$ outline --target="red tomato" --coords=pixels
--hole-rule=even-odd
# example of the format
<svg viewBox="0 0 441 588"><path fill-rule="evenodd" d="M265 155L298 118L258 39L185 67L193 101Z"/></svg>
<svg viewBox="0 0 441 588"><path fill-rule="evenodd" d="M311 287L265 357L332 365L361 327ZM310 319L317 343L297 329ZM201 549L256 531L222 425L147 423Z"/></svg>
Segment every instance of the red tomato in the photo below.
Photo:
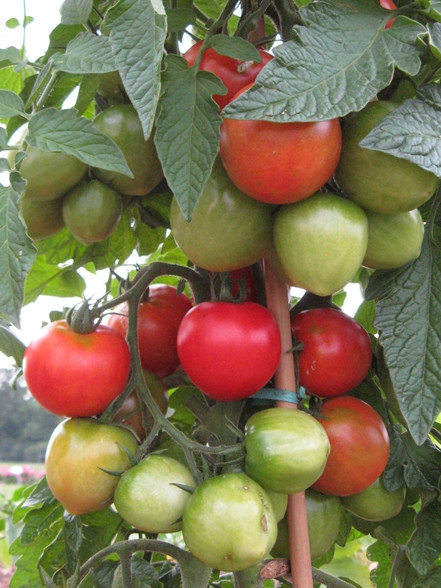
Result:
<svg viewBox="0 0 441 588"><path fill-rule="evenodd" d="M316 122L306 122L280 123L265 121L224 119L221 128L220 154L228 176L237 187L247 195L257 200L272 204L285 204L302 200L315 193L330 179L338 164L341 148L341 127L338 119ZM244 88L239 94L249 88Z"/></svg>
<svg viewBox="0 0 441 588"><path fill-rule="evenodd" d="M237 304L225 302L204 302L192 308L182 320L178 333L177 344L179 357L183 368L194 384L208 396L221 401L229 401L241 399L251 395L264 386L273 375L279 363L281 351L281 344L278 326L273 316L264 306L251 302Z"/></svg>
<svg viewBox="0 0 441 588"><path fill-rule="evenodd" d="M388 10L395 10L398 8L397 7L393 1L394 0L379 0L380 2L381 7ZM386 24L385 28L390 28L393 24L395 20L396 19L392 19Z"/></svg>
<svg viewBox="0 0 441 588"><path fill-rule="evenodd" d="M324 494L339 496L348 496L362 491L369 487L383 472L389 458L389 438L387 430L379 414L368 404L356 398L348 396L341 396L324 402L319 420L327 433L331 446L331 450L322 476L313 484L312 488Z"/></svg>
<svg viewBox="0 0 441 588"><path fill-rule="evenodd" d="M245 302L257 302L257 293L256 286L251 266L247 266L247 267L235 270L230 273L230 278L232 285L231 292L233 297L238 297L240 293L240 288L242 280L244 281L245 293Z"/></svg>
<svg viewBox="0 0 441 588"><path fill-rule="evenodd" d="M114 330L106 326L99 325L92 333L80 334L71 330L65 321L57 321L42 329L39 337L32 341L25 351L23 368L24 376L30 392L43 407L54 414L69 417L83 417L96 415L104 410L116 396L120 394L126 385L130 368L130 355L128 346L124 338Z"/></svg>
<svg viewBox="0 0 441 588"><path fill-rule="evenodd" d="M160 377L164 377L174 372L179 364L176 346L176 338L179 325L183 317L191 307L191 302L183 292L178 297L176 288L170 285L162 284L156 284L149 287L148 299L139 304L138 313L138 339L141 362L143 368L152 372ZM126 337L128 326L128 306L126 302L114 308L116 314L112 314L107 324Z"/></svg>
<svg viewBox="0 0 441 588"><path fill-rule="evenodd" d="M261 69L273 58L273 55L263 50L258 50L262 58L261 63L249 62L242 61L218 54L213 48L208 48L204 52L199 69L210 71L220 78L227 90L227 94L212 96L222 110L229 103L238 91L245 86L253 83ZM189 66L193 66L203 41L199 41L182 56L187 60Z"/></svg>
<svg viewBox="0 0 441 588"><path fill-rule="evenodd" d="M298 360L300 385L304 386L311 393L324 398L341 395L348 392L359 384L366 376L370 368L372 357L372 351L369 335L361 325L354 319L338 310L329 308L318 308L303 311L293 317L291 321L291 325L296 341L304 343L304 349L299 353Z"/></svg>

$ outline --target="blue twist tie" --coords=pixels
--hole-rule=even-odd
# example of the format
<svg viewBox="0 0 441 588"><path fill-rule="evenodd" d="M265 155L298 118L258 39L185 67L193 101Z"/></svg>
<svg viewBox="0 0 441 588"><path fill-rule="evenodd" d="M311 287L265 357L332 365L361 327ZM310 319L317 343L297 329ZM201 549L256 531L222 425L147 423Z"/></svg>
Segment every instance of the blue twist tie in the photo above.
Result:
<svg viewBox="0 0 441 588"><path fill-rule="evenodd" d="M249 397L249 398L258 400L262 399L266 399L278 401L285 401L297 404L301 401L299 400L306 398L306 392L305 388L301 386L296 392L289 390L269 388L263 388L258 391L254 394Z"/></svg>

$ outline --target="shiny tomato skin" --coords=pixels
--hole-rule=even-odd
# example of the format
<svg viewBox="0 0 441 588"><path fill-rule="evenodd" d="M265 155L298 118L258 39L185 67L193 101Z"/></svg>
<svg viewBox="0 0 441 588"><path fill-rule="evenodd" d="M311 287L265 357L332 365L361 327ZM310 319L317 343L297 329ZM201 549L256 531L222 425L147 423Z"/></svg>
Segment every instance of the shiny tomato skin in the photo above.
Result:
<svg viewBox="0 0 441 588"><path fill-rule="evenodd" d="M183 319L179 328L177 340L178 352L182 367L194 384L208 396L220 401L229 401L241 399L249 396L264 386L273 375L279 363L281 352L280 332L273 316L265 307L255 303L204 302L192 308Z"/></svg>
<svg viewBox="0 0 441 588"><path fill-rule="evenodd" d="M327 398L347 393L359 384L366 376L371 365L372 357L372 351L369 335L365 330L356 320L340 311L332 308L317 308L303 311L292 317L291 325L296 341L303 343L304 347L298 355L299 383L311 393L320 397Z"/></svg>
<svg viewBox="0 0 441 588"><path fill-rule="evenodd" d="M149 289L148 298L139 304L138 313L138 341L142 367L152 372L161 378L171 374L178 367L179 363L176 346L176 338L179 325L182 319L191 307L191 302L184 293L177 295L177 289L173 286L165 284L153 284ZM128 303L123 303L114 309L115 313L109 318L108 325L118 331L121 335L126 336L128 327Z"/></svg>
<svg viewBox="0 0 441 588"><path fill-rule="evenodd" d="M218 95L212 96L222 110L243 87L253 83L261 69L273 58L273 55L263 50L258 49L262 59L261 63L251 62L246 62L218 54L213 48L208 48L204 52L199 69L210 71L220 78L227 90L226 95ZM182 56L187 60L189 66L193 66L203 41L199 41Z"/></svg>
<svg viewBox="0 0 441 588"><path fill-rule="evenodd" d="M25 351L23 369L26 382L30 391L36 400L48 411L61 416L74 417L85 417L99 414L123 391L128 379L130 367L130 353L127 343L121 335L107 326L99 325L93 332L86 334L79 334L70 329L65 321L61 320L52 323L42 329L39 336L31 342Z"/></svg>
<svg viewBox="0 0 441 588"><path fill-rule="evenodd" d="M325 429L331 445L331 449L325 469L321 477L313 484L312 488L324 494L339 496L348 496L362 491L369 487L383 472L388 460L390 443L387 430L379 414L368 404L356 398L349 396L340 396L327 400L323 403L319 421Z"/></svg>
<svg viewBox="0 0 441 588"><path fill-rule="evenodd" d="M116 426L101 424L93 419L74 418L64 420L54 429L48 444L45 459L45 468L48 485L55 497L71 515L77 515L100 510L110 505L119 477L108 473L102 470L122 472L130 467L130 461L125 449L135 456L138 445L133 435L128 431Z"/></svg>
<svg viewBox="0 0 441 588"><path fill-rule="evenodd" d="M272 204L286 204L302 200L315 193L330 179L338 164L341 148L341 127L338 119L316 122L304 122L282 123L266 121L236 120L224 118L221 128L220 155L227 173L234 184L245 194L257 200Z"/></svg>

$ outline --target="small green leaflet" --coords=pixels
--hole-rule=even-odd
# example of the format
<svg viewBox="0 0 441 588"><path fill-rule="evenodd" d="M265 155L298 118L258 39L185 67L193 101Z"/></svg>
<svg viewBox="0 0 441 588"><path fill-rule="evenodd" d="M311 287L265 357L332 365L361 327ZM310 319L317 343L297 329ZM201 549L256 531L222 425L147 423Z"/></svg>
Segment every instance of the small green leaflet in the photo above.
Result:
<svg viewBox="0 0 441 588"><path fill-rule="evenodd" d="M69 42L64 53L57 53L51 58L55 68L66 73L79 74L101 74L111 72L116 70L116 65L111 50L110 42L108 37L102 35L98 36L88 32L83 32Z"/></svg>
<svg viewBox="0 0 441 588"><path fill-rule="evenodd" d="M13 358L17 367L21 367L25 349L26 348L23 342L19 339L16 336L10 329L7 324L3 324L3 322L0 322L0 350L5 356Z"/></svg>
<svg viewBox="0 0 441 588"><path fill-rule="evenodd" d="M427 437L434 421L441 410L441 359L439 355L441 344L441 324L440 315L441 293L441 257L438 245L431 243L426 233L420 257L412 263L394 271L377 271L372 275L366 291L366 300L376 299L376 314L374 326L378 329L385 359L399 404L412 436L417 444L421 445Z"/></svg>
<svg viewBox="0 0 441 588"><path fill-rule="evenodd" d="M262 59L256 47L244 39L237 37L230 37L226 35L215 35L210 37L208 46L214 49L219 54L244 61L253 61L257 63L261 63Z"/></svg>
<svg viewBox="0 0 441 588"><path fill-rule="evenodd" d="M433 501L423 507L416 517L416 529L409 542L407 549L407 553L410 561L420 575L429 573L431 567L435 562L441 550L441 504L436 497Z"/></svg>
<svg viewBox="0 0 441 588"><path fill-rule="evenodd" d="M11 187L0 186L0 313L16 326L20 327L20 314L24 297L24 285L25 279L34 261L36 253L31 241L25 231L24 225L19 215L18 206L19 194Z"/></svg>
<svg viewBox="0 0 441 588"><path fill-rule="evenodd" d="M204 71L196 72L189 68L185 59L171 55L166 58L167 68L163 75L163 93L160 103L161 110L156 125L155 142L164 173L171 190L176 197L186 219L190 220L194 209L210 173L219 147L221 118L218 107L210 96L223 92L223 84L212 73Z"/></svg>
<svg viewBox="0 0 441 588"><path fill-rule="evenodd" d="M24 116L24 106L23 102L20 97L14 92L10 90L0 90L0 118L10 118L19 115Z"/></svg>
<svg viewBox="0 0 441 588"><path fill-rule="evenodd" d="M359 110L382 89L391 82L395 65L410 75L415 75L420 68L419 47L414 39L427 31L422 25L404 17L397 17L392 29L385 29L385 25L390 17L379 5L378 0L349 0L345 2L313 2L300 10L306 26L297 26L294 30L296 38L274 49L275 58L261 70L253 87L225 108L222 115L230 118L252 120L267 120L275 122L310 121L327 120Z"/></svg>
<svg viewBox="0 0 441 588"><path fill-rule="evenodd" d="M164 46L167 30L167 19L161 0L120 0L116 6L109 10L106 16L106 25L111 26L110 41L117 68L120 73L126 91L141 120L145 138L149 138L155 117L156 108L160 93L160 83Z"/></svg>
<svg viewBox="0 0 441 588"><path fill-rule="evenodd" d="M384 152L408 160L441 178L441 88L436 85L429 85L419 91L416 98L407 100L393 111L382 119L378 125L361 141L360 145L366 148Z"/></svg>
<svg viewBox="0 0 441 588"><path fill-rule="evenodd" d="M64 0L64 1L61 7L61 23L65 25L87 24L87 21L92 10L93 4L93 0Z"/></svg>
<svg viewBox="0 0 441 588"><path fill-rule="evenodd" d="M6 67L12 65L18 64L21 60L20 51L15 47L12 46L5 49L0 49L0 68Z"/></svg>
<svg viewBox="0 0 441 588"><path fill-rule="evenodd" d="M25 141L30 145L46 151L63 152L73 155L90 166L122 173L131 177L133 176L120 150L110 138L98 131L88 119L80 117L75 109L61 110L54 108L49 108L37 112L31 119L29 123L29 131Z"/></svg>

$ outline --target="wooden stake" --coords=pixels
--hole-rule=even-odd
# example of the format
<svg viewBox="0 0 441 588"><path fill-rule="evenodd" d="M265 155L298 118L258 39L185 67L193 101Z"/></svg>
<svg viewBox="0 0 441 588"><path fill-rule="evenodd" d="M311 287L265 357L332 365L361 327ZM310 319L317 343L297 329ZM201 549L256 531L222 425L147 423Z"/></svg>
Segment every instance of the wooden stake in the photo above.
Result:
<svg viewBox="0 0 441 588"><path fill-rule="evenodd" d="M274 316L278 324L281 336L282 346L282 356L275 377L275 388L293 391L297 390L295 378L294 359L292 353L288 351L292 346L292 338L289 313L289 291L287 286L274 272L270 261L265 259L264 269L267 306ZM294 588L312 588L313 584L306 510L305 492L289 495L287 515L289 540L292 582ZM297 404L285 401L277 401L276 406L297 409Z"/></svg>

